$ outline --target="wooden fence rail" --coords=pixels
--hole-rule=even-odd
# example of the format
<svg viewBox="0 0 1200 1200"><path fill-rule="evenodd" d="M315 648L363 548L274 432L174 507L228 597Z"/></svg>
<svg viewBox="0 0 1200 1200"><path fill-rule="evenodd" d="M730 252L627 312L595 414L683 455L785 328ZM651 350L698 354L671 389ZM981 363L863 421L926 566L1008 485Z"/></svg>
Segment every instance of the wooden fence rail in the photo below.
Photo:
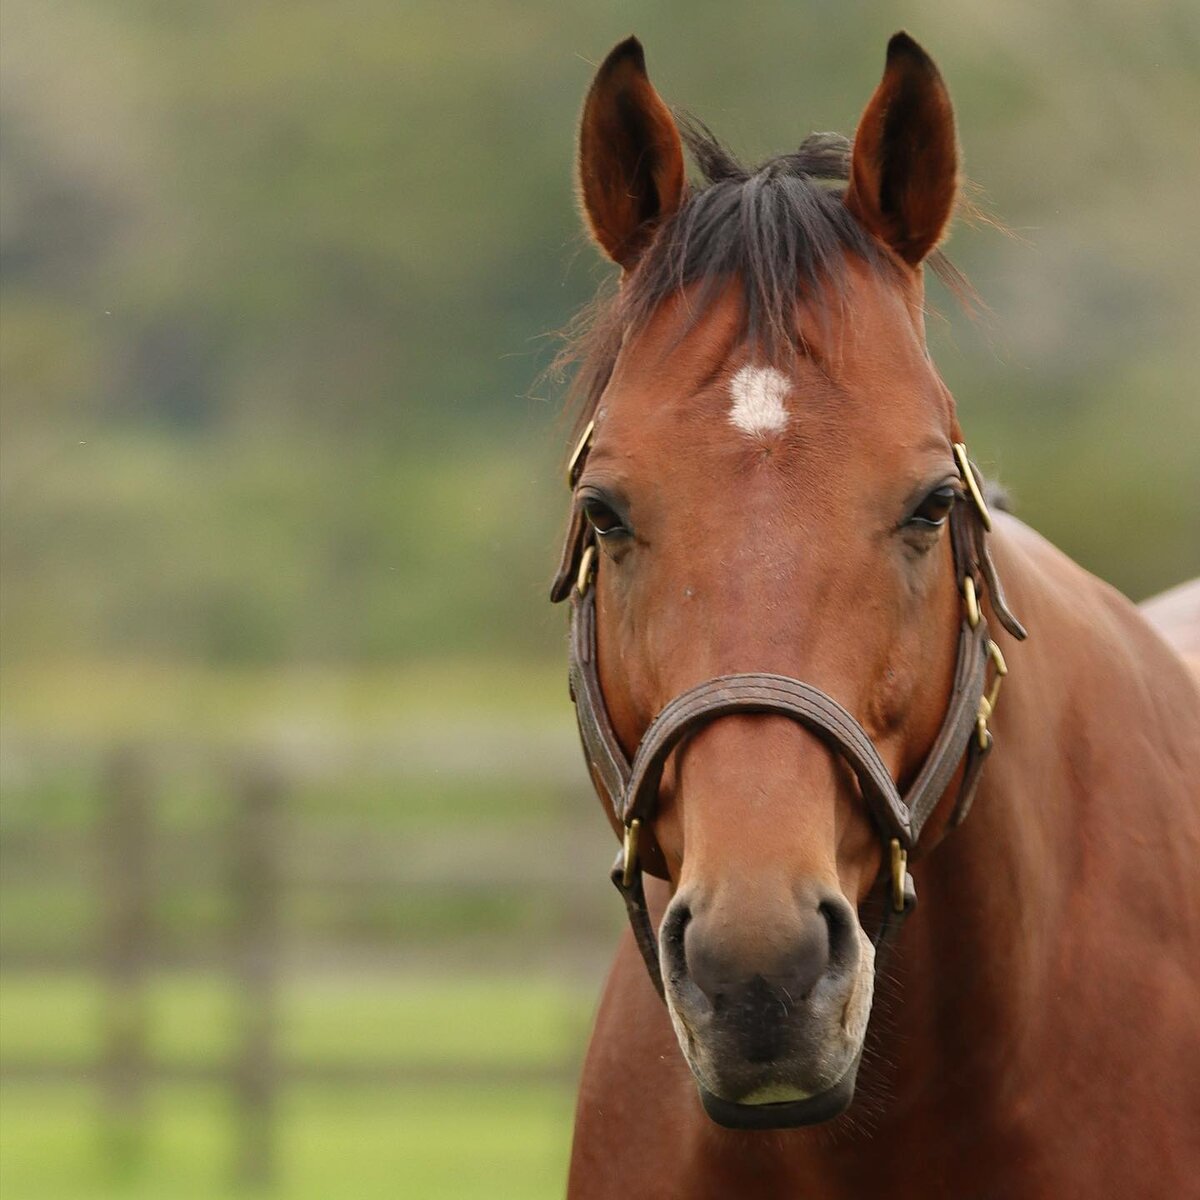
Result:
<svg viewBox="0 0 1200 1200"><path fill-rule="evenodd" d="M94 838L48 833L40 860L37 835L24 834L6 852L18 878L34 878L49 862L54 873L71 864L71 877L87 876L78 866L90 858L100 906L98 945L88 953L59 955L57 963L98 971L103 991L100 1054L96 1062L55 1062L9 1056L0 1062L2 1080L94 1082L98 1089L104 1140L111 1163L122 1175L136 1170L144 1156L149 1089L162 1081L216 1081L227 1085L234 1102L235 1151L230 1173L239 1186L267 1185L275 1173L274 1131L281 1088L299 1082L347 1086L377 1083L469 1082L487 1087L567 1080L571 1064L436 1067L388 1062L345 1063L284 1061L277 1044L281 963L281 897L286 887L451 889L540 887L565 898L578 888L569 827L544 831L533 860L466 835L456 840L452 859L416 837L403 855L386 839L328 829L314 835L288 826L287 773L268 757L247 757L226 770L226 786L233 802L223 835L204 830L184 835L155 827L155 782L151 756L133 747L113 752L102 771L100 820ZM150 978L171 952L154 916L164 877L221 886L232 904L225 948L201 961L228 973L238 997L233 1053L223 1064L157 1062L150 1050ZM8 954L5 970L40 964Z"/></svg>

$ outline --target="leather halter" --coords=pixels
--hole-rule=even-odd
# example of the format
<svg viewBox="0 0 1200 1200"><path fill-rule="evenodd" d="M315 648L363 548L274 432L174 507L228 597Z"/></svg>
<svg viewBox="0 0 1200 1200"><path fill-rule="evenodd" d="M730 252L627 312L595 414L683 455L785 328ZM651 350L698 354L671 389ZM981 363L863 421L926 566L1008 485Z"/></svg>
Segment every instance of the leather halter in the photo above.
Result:
<svg viewBox="0 0 1200 1200"><path fill-rule="evenodd" d="M1027 633L1008 608L985 538L992 522L964 445L954 444L960 472L969 497L954 505L949 518L954 564L964 600L952 690L942 725L915 780L902 796L864 728L841 704L814 686L787 676L757 672L712 678L676 696L649 724L630 763L613 729L599 681L595 629L595 536L576 499L551 599L571 601L570 688L585 757L598 795L607 803L625 839L610 875L624 900L636 943L660 997L665 997L656 934L644 896L643 870L667 878L661 852L648 856L639 843L655 815L662 772L672 751L701 725L734 713L780 714L799 723L839 754L852 770L884 847L884 864L873 890L884 892L883 918L872 940L879 951L891 941L917 900L906 860L963 763L963 771L948 828L956 827L966 816L993 740L987 724L1007 668L998 646L991 640L979 600L985 589L997 619L1014 638L1023 641ZM590 445L592 425L587 426L568 465L568 486L574 490Z"/></svg>

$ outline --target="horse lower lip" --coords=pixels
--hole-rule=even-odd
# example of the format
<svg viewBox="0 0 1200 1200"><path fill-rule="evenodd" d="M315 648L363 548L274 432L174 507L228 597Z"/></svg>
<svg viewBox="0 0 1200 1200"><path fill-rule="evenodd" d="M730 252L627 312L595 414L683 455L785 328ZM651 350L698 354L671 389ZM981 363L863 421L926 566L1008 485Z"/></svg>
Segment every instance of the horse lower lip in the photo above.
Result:
<svg viewBox="0 0 1200 1200"><path fill-rule="evenodd" d="M853 1098L857 1073L861 1058L861 1049L842 1077L828 1089L806 1099L760 1104L748 1104L725 1100L707 1091L702 1085L697 1085L701 1101L707 1116L716 1123L730 1129L757 1130L792 1128L821 1123L833 1119L848 1108Z"/></svg>

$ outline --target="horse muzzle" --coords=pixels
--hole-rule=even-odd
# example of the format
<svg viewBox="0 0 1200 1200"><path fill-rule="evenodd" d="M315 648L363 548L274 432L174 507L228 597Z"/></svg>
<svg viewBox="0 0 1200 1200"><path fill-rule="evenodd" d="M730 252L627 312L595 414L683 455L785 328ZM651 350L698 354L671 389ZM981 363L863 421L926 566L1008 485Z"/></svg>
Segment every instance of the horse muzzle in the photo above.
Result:
<svg viewBox="0 0 1200 1200"><path fill-rule="evenodd" d="M861 929L854 909L838 894L815 896L806 890L800 900L787 899L742 921L734 921L730 902L693 891L675 896L659 931L666 998L680 1046L695 1077L706 1112L717 1124L744 1129L782 1128L822 1122L840 1114L851 1103L873 995L874 948Z"/></svg>

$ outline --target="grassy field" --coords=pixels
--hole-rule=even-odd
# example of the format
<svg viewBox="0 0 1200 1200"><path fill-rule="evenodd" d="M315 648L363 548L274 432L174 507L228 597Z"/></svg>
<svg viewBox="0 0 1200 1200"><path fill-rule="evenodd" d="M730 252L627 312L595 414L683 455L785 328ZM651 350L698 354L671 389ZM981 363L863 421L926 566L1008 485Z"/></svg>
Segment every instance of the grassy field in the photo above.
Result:
<svg viewBox="0 0 1200 1200"><path fill-rule="evenodd" d="M276 1125L279 1197L521 1197L527 1200L561 1195L573 1106L572 1074L595 996L589 989L568 986L559 979L485 976L388 977L305 977L289 980L283 990L278 1031L281 1054L294 1063L392 1063L446 1074L446 1083L321 1085L298 1083L283 1089ZM83 1079L77 1083L12 1081L0 1088L0 1193L8 1200L87 1200L91 1198L211 1199L229 1195L235 1133L229 1093L217 1085L159 1084L151 1088L141 1157L120 1168L107 1152L99 1093ZM102 996L86 975L8 978L0 988L0 1058L67 1063L95 1061ZM157 978L150 990L152 1054L161 1063L221 1063L231 1047L235 998L218 978L192 975ZM510 1067L544 1068L547 1082L503 1082L503 1070Z"/></svg>
<svg viewBox="0 0 1200 1200"><path fill-rule="evenodd" d="M538 1086L485 1090L446 1085L409 1089L361 1088L345 1092L298 1086L286 1095L278 1125L279 1178L271 1192L282 1200L316 1198L421 1197L425 1200L464 1200L477 1197L535 1200L562 1194L569 1140L572 1098L571 1088ZM7 1085L2 1091L3 1117L0 1138L0 1191L9 1200L211 1200L237 1194L228 1181L234 1145L227 1098L216 1088L163 1086L155 1093L149 1118L145 1159L139 1169L115 1169L103 1151L95 1098L83 1087Z"/></svg>

